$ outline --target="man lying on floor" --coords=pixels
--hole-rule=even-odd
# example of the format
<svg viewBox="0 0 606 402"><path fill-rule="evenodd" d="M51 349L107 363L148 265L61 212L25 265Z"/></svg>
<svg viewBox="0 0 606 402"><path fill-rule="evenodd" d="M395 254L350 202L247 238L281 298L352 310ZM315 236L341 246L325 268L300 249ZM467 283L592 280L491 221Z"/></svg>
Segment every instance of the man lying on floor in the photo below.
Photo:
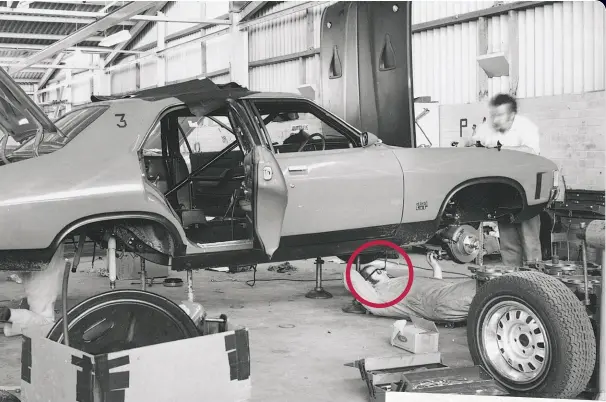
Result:
<svg viewBox="0 0 606 402"><path fill-rule="evenodd" d="M23 275L24 287L29 309L12 309L4 306L0 306L0 322L4 323L4 332L5 336L13 336L21 334L21 330L29 326L47 326L55 322L55 313L54 308L55 302L60 292L62 275L65 269L64 248L64 244L61 244L56 251L47 268L41 271L32 272L28 272Z"/></svg>
<svg viewBox="0 0 606 402"><path fill-rule="evenodd" d="M364 305L363 308L373 315L402 319L409 319L414 316L437 322L464 322L467 318L470 305L476 291L476 281L472 279L458 281L454 283L448 282L442 279L442 270L433 254L429 254L428 260L433 269L434 277L425 277L415 276L410 291L406 297L394 306L383 308L375 308ZM399 297L407 285L409 276L407 272L404 276L392 278L387 275L385 262L378 260L363 267L359 273L352 268L351 277L353 286L358 294L367 301L375 303L386 303ZM345 279L345 287L351 292Z"/></svg>

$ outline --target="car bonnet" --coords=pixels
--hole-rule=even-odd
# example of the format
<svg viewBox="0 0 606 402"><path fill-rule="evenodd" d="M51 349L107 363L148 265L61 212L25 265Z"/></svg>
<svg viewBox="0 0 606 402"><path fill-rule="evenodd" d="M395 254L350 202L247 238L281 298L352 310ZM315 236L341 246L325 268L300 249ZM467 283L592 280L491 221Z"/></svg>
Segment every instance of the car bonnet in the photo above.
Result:
<svg viewBox="0 0 606 402"><path fill-rule="evenodd" d="M4 69L0 67L0 132L0 138L7 134L13 138L17 143L22 143L35 136L38 129L41 128L46 132L56 132L57 130L55 126L51 120L43 111L10 76Z"/></svg>

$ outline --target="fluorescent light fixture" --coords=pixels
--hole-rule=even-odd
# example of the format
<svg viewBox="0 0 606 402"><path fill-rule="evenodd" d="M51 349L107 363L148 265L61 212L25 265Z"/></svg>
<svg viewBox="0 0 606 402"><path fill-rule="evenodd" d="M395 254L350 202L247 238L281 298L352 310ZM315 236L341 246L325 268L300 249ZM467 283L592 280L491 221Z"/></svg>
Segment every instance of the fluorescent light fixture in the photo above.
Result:
<svg viewBox="0 0 606 402"><path fill-rule="evenodd" d="M123 42L130 40L132 36L128 30L122 30L105 38L101 41L99 42L99 46L106 47L110 47Z"/></svg>

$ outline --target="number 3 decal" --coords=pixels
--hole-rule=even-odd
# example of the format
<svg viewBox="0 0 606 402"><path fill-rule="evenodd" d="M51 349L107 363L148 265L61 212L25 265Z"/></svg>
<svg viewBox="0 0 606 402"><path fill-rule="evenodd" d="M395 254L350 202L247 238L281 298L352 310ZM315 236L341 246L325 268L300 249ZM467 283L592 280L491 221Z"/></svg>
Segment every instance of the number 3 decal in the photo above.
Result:
<svg viewBox="0 0 606 402"><path fill-rule="evenodd" d="M120 117L120 120L118 124L116 125L120 128L123 128L127 126L127 122L125 120L125 114L117 114L114 116L119 117Z"/></svg>

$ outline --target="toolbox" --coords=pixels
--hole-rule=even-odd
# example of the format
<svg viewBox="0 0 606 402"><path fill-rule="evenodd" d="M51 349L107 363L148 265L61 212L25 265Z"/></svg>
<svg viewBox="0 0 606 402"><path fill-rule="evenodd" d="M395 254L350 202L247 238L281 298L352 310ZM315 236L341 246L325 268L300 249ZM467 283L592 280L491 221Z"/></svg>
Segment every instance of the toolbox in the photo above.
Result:
<svg viewBox="0 0 606 402"><path fill-rule="evenodd" d="M413 393L488 396L507 396L508 392L501 386L480 366L472 366L456 368L446 366L442 361L441 353L410 354L395 356L367 358L346 364L346 366L358 368L362 378L366 383L369 394L369 402L384 402L400 400L405 400L399 396L404 392Z"/></svg>

